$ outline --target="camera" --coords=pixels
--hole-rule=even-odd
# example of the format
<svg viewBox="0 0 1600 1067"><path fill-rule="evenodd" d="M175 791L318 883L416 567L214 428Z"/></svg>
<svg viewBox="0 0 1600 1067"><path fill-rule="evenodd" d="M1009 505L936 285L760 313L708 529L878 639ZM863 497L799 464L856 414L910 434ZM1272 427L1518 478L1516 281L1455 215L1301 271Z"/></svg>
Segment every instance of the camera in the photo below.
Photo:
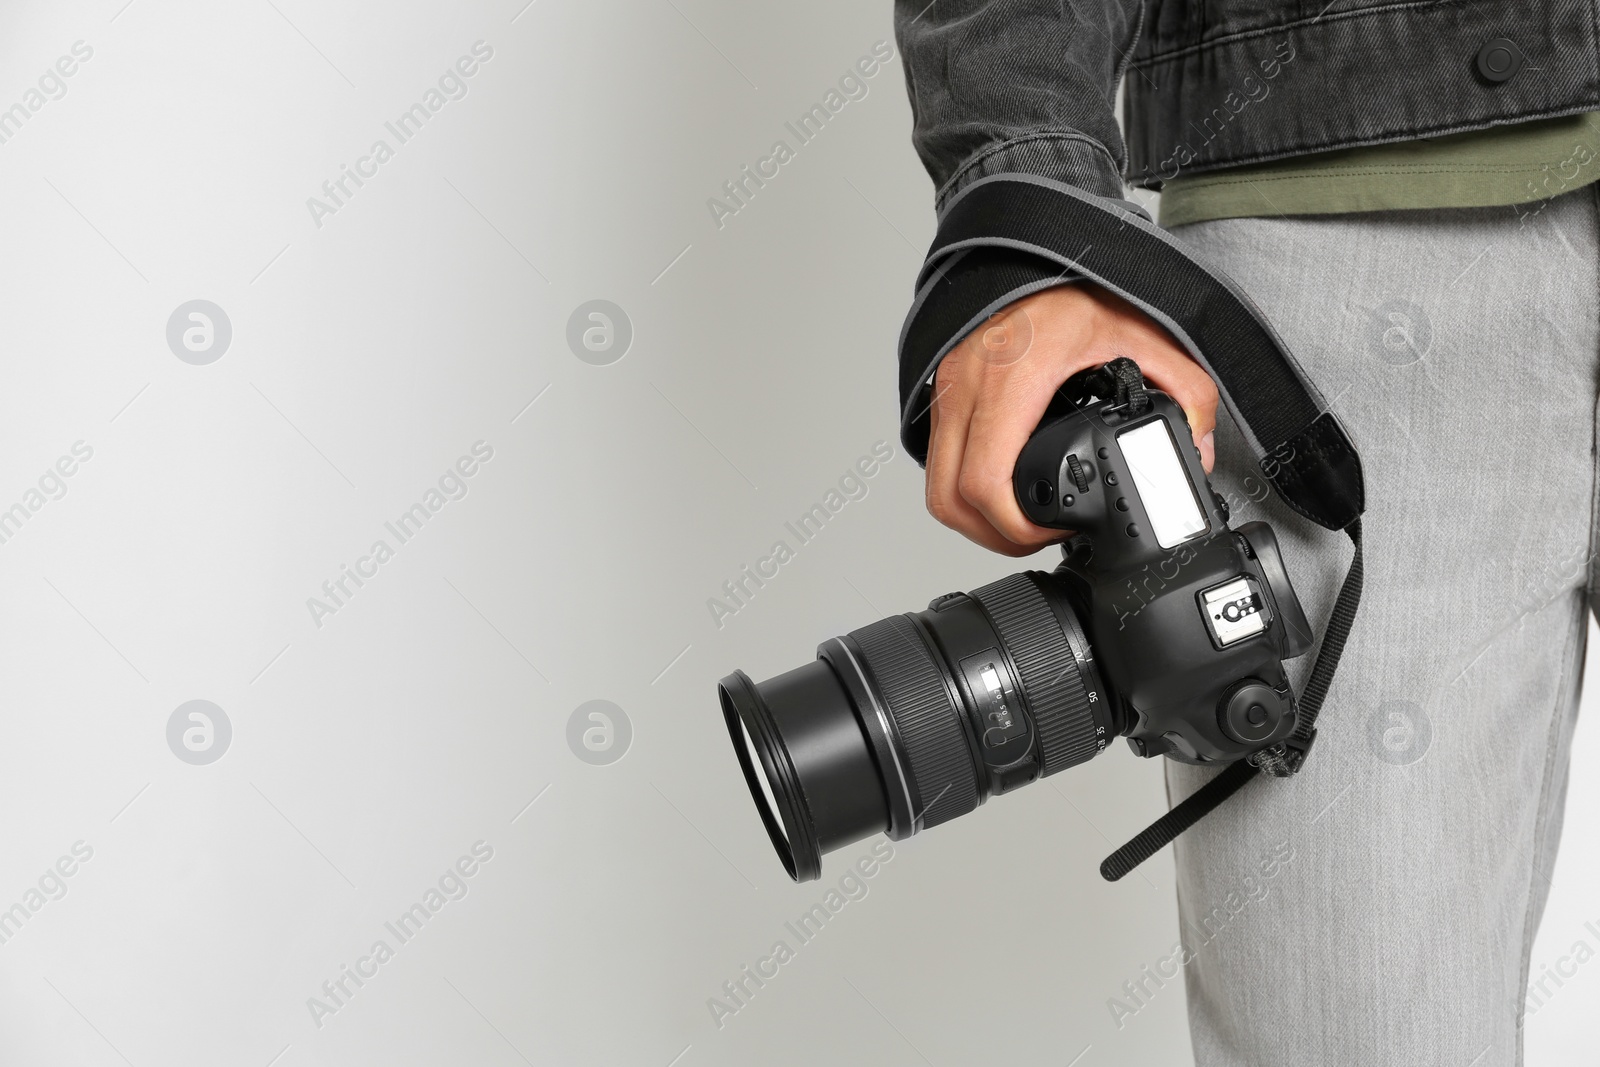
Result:
<svg viewBox="0 0 1600 1067"><path fill-rule="evenodd" d="M1284 746L1295 730L1298 712L1283 662L1306 653L1314 642L1269 525L1257 521L1230 528L1227 503L1210 488L1183 411L1169 396L1144 386L1132 361L1121 360L1070 379L1018 457L1012 483L1021 509L1035 524L1071 532L1056 571L1025 571L977 589L940 596L924 611L893 616L821 643L814 661L758 684L739 670L719 682L720 702L739 762L772 843L792 879L820 878L822 854L878 832L898 840L970 812L986 800L1088 760L1122 735L1136 754L1202 764L1226 764Z"/></svg>

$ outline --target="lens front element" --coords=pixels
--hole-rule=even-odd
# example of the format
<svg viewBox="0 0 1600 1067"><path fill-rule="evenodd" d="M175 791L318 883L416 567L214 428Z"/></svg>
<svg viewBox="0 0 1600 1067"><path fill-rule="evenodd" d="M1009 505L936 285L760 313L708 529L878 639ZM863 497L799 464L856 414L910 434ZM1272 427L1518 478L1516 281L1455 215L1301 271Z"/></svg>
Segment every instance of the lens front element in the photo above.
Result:
<svg viewBox="0 0 1600 1067"><path fill-rule="evenodd" d="M719 688L724 715L753 799L761 810L764 825L786 869L797 882L818 879L822 853L890 828L885 797L870 748L844 688L828 663L819 659L756 686L742 671L723 679Z"/></svg>

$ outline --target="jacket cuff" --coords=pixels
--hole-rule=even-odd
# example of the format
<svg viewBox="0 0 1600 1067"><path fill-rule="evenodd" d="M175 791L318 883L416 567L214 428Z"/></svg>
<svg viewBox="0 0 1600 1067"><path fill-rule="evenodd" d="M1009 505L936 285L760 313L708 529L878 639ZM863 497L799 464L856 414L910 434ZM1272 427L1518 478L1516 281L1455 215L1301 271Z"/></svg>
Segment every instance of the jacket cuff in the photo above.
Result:
<svg viewBox="0 0 1600 1067"><path fill-rule="evenodd" d="M1050 130L1030 133L988 147L964 163L936 193L936 211L942 215L949 202L967 186L986 177L1001 173L1024 174L1051 179L1110 199L1123 199L1124 183L1119 166L1106 147L1087 135L1070 130Z"/></svg>

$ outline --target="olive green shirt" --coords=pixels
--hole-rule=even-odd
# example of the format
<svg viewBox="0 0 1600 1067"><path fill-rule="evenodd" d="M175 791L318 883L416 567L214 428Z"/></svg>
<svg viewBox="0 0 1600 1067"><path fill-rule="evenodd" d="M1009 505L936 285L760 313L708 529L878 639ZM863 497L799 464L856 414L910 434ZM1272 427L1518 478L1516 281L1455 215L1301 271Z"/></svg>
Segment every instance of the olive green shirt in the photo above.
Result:
<svg viewBox="0 0 1600 1067"><path fill-rule="evenodd" d="M1161 190L1160 223L1169 227L1220 218L1328 214L1405 209L1533 204L1600 180L1600 114L1584 114L1515 124L1437 138L1320 153L1167 181Z"/></svg>

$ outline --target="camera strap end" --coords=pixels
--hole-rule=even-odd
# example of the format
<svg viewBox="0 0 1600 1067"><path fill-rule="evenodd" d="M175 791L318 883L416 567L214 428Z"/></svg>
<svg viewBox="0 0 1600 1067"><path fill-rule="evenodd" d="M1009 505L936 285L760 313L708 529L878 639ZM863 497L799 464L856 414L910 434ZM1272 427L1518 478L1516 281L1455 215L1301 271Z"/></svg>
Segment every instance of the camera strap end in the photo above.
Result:
<svg viewBox="0 0 1600 1067"><path fill-rule="evenodd" d="M1260 769L1245 759L1232 764L1106 859L1100 867L1100 872L1107 882L1119 880L1225 801L1260 773Z"/></svg>
<svg viewBox="0 0 1600 1067"><path fill-rule="evenodd" d="M1316 738L1316 732L1313 727L1303 737L1298 733L1283 741L1246 758L1270 777L1284 778L1291 777L1301 769Z"/></svg>

